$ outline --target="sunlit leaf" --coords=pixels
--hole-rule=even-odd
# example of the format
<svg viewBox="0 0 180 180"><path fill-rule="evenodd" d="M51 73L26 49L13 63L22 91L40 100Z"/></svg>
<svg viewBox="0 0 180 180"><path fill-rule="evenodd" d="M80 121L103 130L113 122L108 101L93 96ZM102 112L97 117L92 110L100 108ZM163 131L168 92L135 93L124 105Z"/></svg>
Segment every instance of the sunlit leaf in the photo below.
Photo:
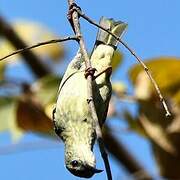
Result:
<svg viewBox="0 0 180 180"><path fill-rule="evenodd" d="M152 94L152 91L151 84L145 72L143 71L141 71L138 75L136 79L136 85L135 83L134 93L136 97L137 98L142 100L146 100L150 98Z"/></svg>
<svg viewBox="0 0 180 180"><path fill-rule="evenodd" d="M119 67L122 62L123 56L117 49L114 53L113 60L112 58L112 63L111 63L113 71L114 71Z"/></svg>
<svg viewBox="0 0 180 180"><path fill-rule="evenodd" d="M33 45L40 42L57 38L48 28L41 25L41 24L25 20L20 20L13 23L12 24L13 27L16 32L19 36L23 40L28 44L26 45ZM54 44L43 46L33 49L33 51L39 55L56 61L56 60L60 60L60 59L64 54L64 48L62 44L57 43L55 44ZM0 57L2 57L10 53L15 50L11 44L7 41L4 39L2 39L0 45ZM15 59L18 59L18 55L11 57L10 60L12 59L11 63L14 62Z"/></svg>
<svg viewBox="0 0 180 180"><path fill-rule="evenodd" d="M154 78L164 93L172 94L175 92L179 91L180 87L180 60L179 58L171 57L159 57L161 58L156 58L146 61L145 64L147 65L149 69L152 73ZM140 65L135 65L130 71L130 78L135 85L136 81L136 80L140 71L144 71Z"/></svg>

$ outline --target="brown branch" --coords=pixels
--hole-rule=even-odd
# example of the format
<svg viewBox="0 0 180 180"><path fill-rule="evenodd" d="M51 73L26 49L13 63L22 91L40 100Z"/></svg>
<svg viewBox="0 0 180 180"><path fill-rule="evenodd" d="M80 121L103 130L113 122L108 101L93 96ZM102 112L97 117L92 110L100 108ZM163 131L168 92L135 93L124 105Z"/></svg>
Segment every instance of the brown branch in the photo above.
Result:
<svg viewBox="0 0 180 180"><path fill-rule="evenodd" d="M117 141L117 140L110 132L109 128L106 126L103 134L103 138L105 142L106 147L111 154L115 157L118 162L126 168L126 170L132 174L134 174L138 172L142 172L143 174L144 180L151 180L153 179L149 173L143 168L124 146L120 141Z"/></svg>
<svg viewBox="0 0 180 180"><path fill-rule="evenodd" d="M121 40L122 39L118 37L112 33L112 32L105 28L101 26L97 23L91 19L83 13L82 12L81 10L77 9L76 10L80 16L84 18L86 20L91 24L92 24L97 27L109 33L110 34L118 41L135 57L137 61L141 64L149 78L157 93L159 97L160 101L161 101L166 113L166 117L171 116L171 114L168 109L167 105L164 99L158 86L156 82L152 76L151 73L148 68L144 63L136 54L126 43Z"/></svg>
<svg viewBox="0 0 180 180"><path fill-rule="evenodd" d="M0 16L0 34L4 36L16 49L23 49L27 47L26 43L20 38L10 25L5 21L3 17ZM26 51L21 53L24 58L23 60L27 63L30 68L34 73L37 77L41 77L46 75L50 73L49 69L42 63L41 62L40 58L35 55L32 51Z"/></svg>
<svg viewBox="0 0 180 180"><path fill-rule="evenodd" d="M90 110L92 115L92 117L95 123L96 131L97 138L101 154L104 161L105 166L108 180L112 180L112 176L108 158L107 153L106 153L102 137L102 134L98 119L94 103L93 97L92 84L93 76L90 72L87 76L87 91L88 97L87 101L89 105ZM79 16L77 12L78 11L73 11L77 8L73 8L75 7L75 1L73 0L68 0L69 10L70 16L69 20L71 24L76 36L79 37L79 43L82 55L83 55L85 61L86 69L87 70L92 68L91 65L91 63L87 52L82 34L80 29Z"/></svg>
<svg viewBox="0 0 180 180"><path fill-rule="evenodd" d="M48 41L40 42L34 45L25 47L26 48L19 49L15 51L14 51L11 53L1 58L0 57L0 61L1 61L12 56L23 52L28 50L36 48L42 46L46 45L51 44L62 42L70 40L78 40L77 37L73 36L69 36L67 37L61 38L49 40Z"/></svg>

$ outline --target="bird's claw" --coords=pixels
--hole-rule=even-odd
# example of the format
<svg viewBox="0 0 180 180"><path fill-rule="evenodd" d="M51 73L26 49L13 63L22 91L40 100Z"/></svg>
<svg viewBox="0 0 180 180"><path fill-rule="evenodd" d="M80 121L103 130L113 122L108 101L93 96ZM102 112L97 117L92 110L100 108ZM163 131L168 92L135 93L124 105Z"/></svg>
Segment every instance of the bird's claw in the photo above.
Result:
<svg viewBox="0 0 180 180"><path fill-rule="evenodd" d="M78 19L80 17L78 12L82 10L81 9L76 3L72 3L69 7L68 13L67 14L67 18L69 21L74 31L75 31L75 30L72 18L73 18L72 15L75 10L78 14Z"/></svg>
<svg viewBox="0 0 180 180"><path fill-rule="evenodd" d="M90 67L85 70L85 75L84 73L86 80L88 76L91 76L94 81L94 75L95 71L98 71L94 68Z"/></svg>

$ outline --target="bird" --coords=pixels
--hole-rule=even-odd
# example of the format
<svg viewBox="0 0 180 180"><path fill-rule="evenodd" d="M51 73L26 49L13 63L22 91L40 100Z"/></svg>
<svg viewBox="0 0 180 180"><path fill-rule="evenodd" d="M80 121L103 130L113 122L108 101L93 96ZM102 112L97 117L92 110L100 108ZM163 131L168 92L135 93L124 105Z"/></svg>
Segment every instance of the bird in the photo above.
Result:
<svg viewBox="0 0 180 180"><path fill-rule="evenodd" d="M92 117L87 100L88 99L87 88L86 69L85 62L80 48L77 53L68 66L59 86L57 101L53 113L53 118L55 133L63 140L65 147L65 164L67 169L74 175L79 177L88 178L92 177L94 174L102 172L102 170L96 168L96 163L95 156L93 152L93 148L96 138L96 125ZM111 62L113 57L114 52L117 48L118 42L114 37L107 32L99 28L98 31L94 47L90 56L91 63L94 74L92 84L93 98L100 126L102 127L106 119L108 107L111 96L112 90L110 77L112 72ZM116 21L112 18L101 17L99 25L107 29L120 38L125 31L127 24L120 21Z"/></svg>

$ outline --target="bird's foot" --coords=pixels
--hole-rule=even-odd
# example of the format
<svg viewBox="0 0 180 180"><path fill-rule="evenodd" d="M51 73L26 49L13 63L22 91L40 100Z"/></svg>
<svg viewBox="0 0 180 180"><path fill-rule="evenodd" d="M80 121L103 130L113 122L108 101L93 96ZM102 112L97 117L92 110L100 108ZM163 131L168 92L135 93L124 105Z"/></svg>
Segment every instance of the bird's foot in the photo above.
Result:
<svg viewBox="0 0 180 180"><path fill-rule="evenodd" d="M74 32L75 32L74 23L73 24L73 19L72 15L75 10L78 14L78 19L80 17L78 12L82 10L81 9L76 3L72 3L69 7L68 13L67 14L67 18L69 21L71 25Z"/></svg>
<svg viewBox="0 0 180 180"><path fill-rule="evenodd" d="M91 76L94 81L94 75L95 71L98 71L94 68L90 67L85 70L85 75L84 73L86 80L88 76Z"/></svg>

